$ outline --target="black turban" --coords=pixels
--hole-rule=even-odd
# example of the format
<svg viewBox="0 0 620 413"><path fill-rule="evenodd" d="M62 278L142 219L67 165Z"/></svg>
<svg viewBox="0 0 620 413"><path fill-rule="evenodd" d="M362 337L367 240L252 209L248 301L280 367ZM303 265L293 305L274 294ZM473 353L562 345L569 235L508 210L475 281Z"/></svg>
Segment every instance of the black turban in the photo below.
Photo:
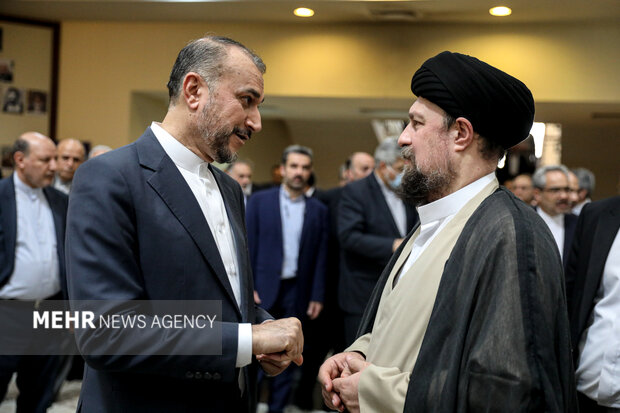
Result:
<svg viewBox="0 0 620 413"><path fill-rule="evenodd" d="M471 56L445 51L427 60L417 71L412 78L411 89L416 96L424 98L434 103L455 118L464 117L471 122L475 131L484 137L499 144L505 149L510 148L528 137L534 118L535 107L531 92L521 81Z"/></svg>

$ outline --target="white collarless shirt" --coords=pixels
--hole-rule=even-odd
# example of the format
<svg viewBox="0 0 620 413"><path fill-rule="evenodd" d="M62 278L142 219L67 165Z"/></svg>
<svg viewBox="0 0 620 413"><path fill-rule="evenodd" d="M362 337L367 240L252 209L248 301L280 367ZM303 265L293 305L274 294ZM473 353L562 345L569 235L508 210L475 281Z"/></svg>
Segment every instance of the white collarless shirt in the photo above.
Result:
<svg viewBox="0 0 620 413"><path fill-rule="evenodd" d="M558 247L561 259L563 258L564 238L565 233L564 220L564 214L559 214L553 217L549 215L538 206L537 211L549 228L555 240Z"/></svg>
<svg viewBox="0 0 620 413"><path fill-rule="evenodd" d="M44 194L42 188L32 188L26 184L14 172L13 179L15 190L16 212L17 217L16 228L16 240L14 269L8 281L0 290L0 299L40 300L52 296L60 291L59 266L56 234L52 211Z"/></svg>
<svg viewBox="0 0 620 413"><path fill-rule="evenodd" d="M239 268L237 260L236 247L223 199L216 181L209 167L209 163L203 160L173 137L154 121L151 125L151 129L166 153L174 163L189 186L197 201L209 226L225 268L233 292L239 308L241 308L241 297ZM251 363L252 337L250 323L240 323L239 326L237 358L236 367L242 367Z"/></svg>
<svg viewBox="0 0 620 413"><path fill-rule="evenodd" d="M435 201L417 208L420 220L420 232L418 236L414 241L411 252L404 264L397 280L410 269L417 259L428 246L431 242L462 208L465 204L475 197L479 193L490 183L496 179L494 172L479 179L451 194L447 196Z"/></svg>

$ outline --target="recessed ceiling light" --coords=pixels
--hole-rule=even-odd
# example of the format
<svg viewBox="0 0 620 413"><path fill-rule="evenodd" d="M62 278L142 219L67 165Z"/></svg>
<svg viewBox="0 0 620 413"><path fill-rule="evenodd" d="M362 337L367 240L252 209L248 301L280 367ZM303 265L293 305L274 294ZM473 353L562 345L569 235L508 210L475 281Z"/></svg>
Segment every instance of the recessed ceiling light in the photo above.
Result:
<svg viewBox="0 0 620 413"><path fill-rule="evenodd" d="M314 15L314 10L307 8L301 7L294 10L294 14L299 17L310 17Z"/></svg>
<svg viewBox="0 0 620 413"><path fill-rule="evenodd" d="M489 13L494 16L507 16L511 14L513 12L510 8L502 6L498 6L500 7L494 7L489 10Z"/></svg>

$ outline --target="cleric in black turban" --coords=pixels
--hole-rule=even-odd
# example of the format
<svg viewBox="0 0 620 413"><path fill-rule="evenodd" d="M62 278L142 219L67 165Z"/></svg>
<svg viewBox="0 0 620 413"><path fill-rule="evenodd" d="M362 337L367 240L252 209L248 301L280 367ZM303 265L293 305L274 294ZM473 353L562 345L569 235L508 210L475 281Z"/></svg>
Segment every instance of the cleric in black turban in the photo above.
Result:
<svg viewBox="0 0 620 413"><path fill-rule="evenodd" d="M528 137L534 118L535 107L531 92L521 81L488 64L468 55L445 51L427 60L417 71L412 78L411 89L416 96L425 98L437 105L454 118L463 117L470 121L475 132L506 149L510 148Z"/></svg>

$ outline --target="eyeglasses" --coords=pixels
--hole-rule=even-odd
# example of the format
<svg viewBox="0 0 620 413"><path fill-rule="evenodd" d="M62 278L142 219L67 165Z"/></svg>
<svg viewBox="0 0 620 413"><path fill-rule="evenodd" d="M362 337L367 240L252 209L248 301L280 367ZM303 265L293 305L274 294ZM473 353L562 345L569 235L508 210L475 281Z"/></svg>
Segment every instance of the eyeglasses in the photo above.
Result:
<svg viewBox="0 0 620 413"><path fill-rule="evenodd" d="M552 187L548 188L544 188L543 191L548 192L550 192L552 194L558 194L562 192L565 192L569 194L572 193L576 193L577 191L578 190L574 190L568 187Z"/></svg>

